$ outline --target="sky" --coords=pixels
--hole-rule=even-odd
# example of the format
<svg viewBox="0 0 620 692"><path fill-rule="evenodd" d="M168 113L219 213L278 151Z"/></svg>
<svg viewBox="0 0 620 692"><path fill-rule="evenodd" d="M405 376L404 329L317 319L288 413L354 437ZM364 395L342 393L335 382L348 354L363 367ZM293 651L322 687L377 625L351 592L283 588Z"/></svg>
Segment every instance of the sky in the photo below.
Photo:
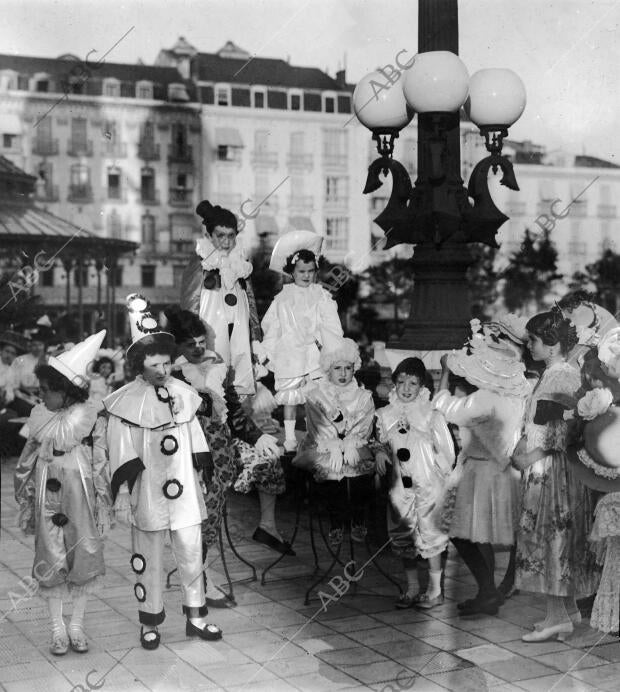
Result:
<svg viewBox="0 0 620 692"><path fill-rule="evenodd" d="M181 35L202 52L216 52L228 39L256 56L290 59L291 64L322 68L332 75L346 63L348 81L353 82L378 67L394 62L396 54L405 48L411 56L417 51L417 1L409 0L0 0L0 52L14 54L53 57L69 52L84 58L91 50L91 62L111 49L107 61L152 63L161 47L170 48ZM552 150L559 149L601 157L620 163L620 137L615 128L620 124L620 3L616 0L459 0L459 52L470 73L485 67L507 67L521 75L529 98L523 117L510 131L511 138L532 140Z"/></svg>

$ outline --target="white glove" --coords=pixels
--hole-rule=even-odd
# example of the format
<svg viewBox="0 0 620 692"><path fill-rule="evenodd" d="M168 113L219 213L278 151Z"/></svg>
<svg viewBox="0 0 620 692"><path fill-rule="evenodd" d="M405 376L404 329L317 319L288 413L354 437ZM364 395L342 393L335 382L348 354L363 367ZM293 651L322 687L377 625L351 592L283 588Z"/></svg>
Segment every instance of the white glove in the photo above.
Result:
<svg viewBox="0 0 620 692"><path fill-rule="evenodd" d="M281 454L281 451L276 438L269 434L263 434L257 441L255 445L256 450L263 455L272 458L279 458Z"/></svg>
<svg viewBox="0 0 620 692"><path fill-rule="evenodd" d="M260 364L262 364L268 360L269 358L266 350L262 343L257 340L253 340L251 344L252 351L257 358Z"/></svg>
<svg viewBox="0 0 620 692"><path fill-rule="evenodd" d="M353 465L357 463L360 459L360 455L359 450L355 443L351 441L345 440L343 445L344 449L344 463L348 465Z"/></svg>
<svg viewBox="0 0 620 692"><path fill-rule="evenodd" d="M376 467L377 473L381 476L385 475L386 471L387 465L390 461L388 455L382 451L378 451L375 457Z"/></svg>
<svg viewBox="0 0 620 692"><path fill-rule="evenodd" d="M340 440L335 440L329 443L328 447L330 454L330 470L335 473L340 473L342 469L343 463L343 455Z"/></svg>

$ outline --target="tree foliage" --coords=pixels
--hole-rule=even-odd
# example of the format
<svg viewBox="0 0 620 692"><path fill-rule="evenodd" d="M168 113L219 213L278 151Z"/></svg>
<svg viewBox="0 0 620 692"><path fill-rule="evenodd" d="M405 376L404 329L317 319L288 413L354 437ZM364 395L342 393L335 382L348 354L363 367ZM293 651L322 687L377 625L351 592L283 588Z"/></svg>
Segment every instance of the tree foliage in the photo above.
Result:
<svg viewBox="0 0 620 692"><path fill-rule="evenodd" d="M535 235L526 229L525 237L519 250L510 257L509 264L500 276L504 279L503 295L505 306L511 312L521 311L530 312L535 312L544 308L548 297L552 291L555 283L562 279L562 274L558 272L557 263L558 253L547 229L539 235Z"/></svg>
<svg viewBox="0 0 620 692"><path fill-rule="evenodd" d="M595 262L586 266L584 272L574 272L571 283L571 289L584 288L593 289L598 303L614 314L618 311L620 292L620 255L609 249L603 253L602 257Z"/></svg>
<svg viewBox="0 0 620 692"><path fill-rule="evenodd" d="M484 321L489 319L492 315L492 308L499 296L499 275L495 268L495 263L497 255L497 249L483 244L471 244L470 249L474 260L467 273L467 279L470 290L471 316Z"/></svg>

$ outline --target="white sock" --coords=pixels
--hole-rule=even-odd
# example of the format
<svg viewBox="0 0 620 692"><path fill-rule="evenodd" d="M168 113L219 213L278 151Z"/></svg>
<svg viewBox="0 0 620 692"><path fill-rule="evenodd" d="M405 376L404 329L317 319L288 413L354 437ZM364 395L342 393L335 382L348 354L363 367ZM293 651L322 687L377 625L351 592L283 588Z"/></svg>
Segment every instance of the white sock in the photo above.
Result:
<svg viewBox="0 0 620 692"><path fill-rule="evenodd" d="M87 600L87 595L83 595L73 599L73 611L69 626L70 629L83 629L84 616Z"/></svg>
<svg viewBox="0 0 620 692"><path fill-rule="evenodd" d="M429 577L430 581L429 586L427 592L430 598L435 598L441 594L441 582L442 570L433 571L435 570L429 570Z"/></svg>
<svg viewBox="0 0 620 692"><path fill-rule="evenodd" d="M62 614L63 606L62 598L48 598L48 607L51 620L53 634L58 634L65 633L66 629Z"/></svg>
<svg viewBox="0 0 620 692"><path fill-rule="evenodd" d="M285 439L290 440L296 440L295 429L296 421L292 420L284 419Z"/></svg>

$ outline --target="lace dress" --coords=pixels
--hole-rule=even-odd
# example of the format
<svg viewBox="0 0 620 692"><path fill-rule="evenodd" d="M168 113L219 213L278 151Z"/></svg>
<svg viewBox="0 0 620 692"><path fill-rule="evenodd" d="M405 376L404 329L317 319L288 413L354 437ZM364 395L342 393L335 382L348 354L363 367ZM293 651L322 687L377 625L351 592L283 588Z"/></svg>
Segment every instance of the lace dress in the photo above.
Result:
<svg viewBox="0 0 620 692"><path fill-rule="evenodd" d="M568 424L562 417L539 424L534 422L540 402L555 402L573 409L576 403L575 395L580 386L579 372L564 361L553 365L545 370L535 388L526 410L525 429L527 452L539 447L549 454L528 467L523 473L521 510L517 536L516 569L516 587L524 590L558 596L569 596L593 593L596 587L595 555L590 552L587 540L593 512L593 505L590 491L575 478L566 458Z"/></svg>
<svg viewBox="0 0 620 692"><path fill-rule="evenodd" d="M599 502L595 510L596 518L590 540L600 544L604 557L604 564L600 582L593 606L590 622L591 627L603 632L618 632L620 619L620 492L606 494Z"/></svg>

